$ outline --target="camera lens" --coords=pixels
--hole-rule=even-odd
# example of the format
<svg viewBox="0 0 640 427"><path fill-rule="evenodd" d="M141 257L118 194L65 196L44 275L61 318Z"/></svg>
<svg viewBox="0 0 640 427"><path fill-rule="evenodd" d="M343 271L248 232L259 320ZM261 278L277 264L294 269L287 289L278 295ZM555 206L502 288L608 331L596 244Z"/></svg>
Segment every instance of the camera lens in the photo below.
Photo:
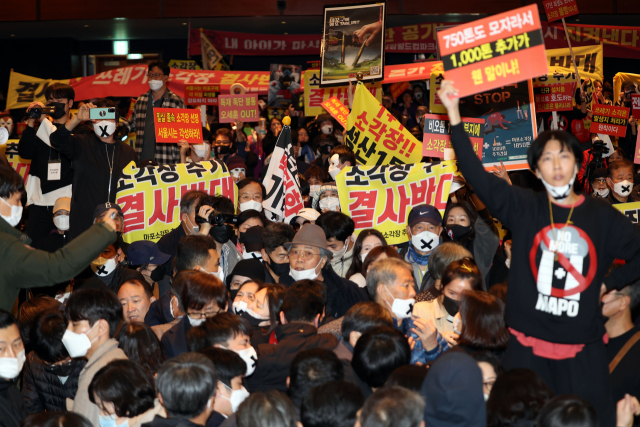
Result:
<svg viewBox="0 0 640 427"><path fill-rule="evenodd" d="M216 213L214 217L212 219L214 220L210 223L220 226L225 224L225 215L221 213Z"/></svg>

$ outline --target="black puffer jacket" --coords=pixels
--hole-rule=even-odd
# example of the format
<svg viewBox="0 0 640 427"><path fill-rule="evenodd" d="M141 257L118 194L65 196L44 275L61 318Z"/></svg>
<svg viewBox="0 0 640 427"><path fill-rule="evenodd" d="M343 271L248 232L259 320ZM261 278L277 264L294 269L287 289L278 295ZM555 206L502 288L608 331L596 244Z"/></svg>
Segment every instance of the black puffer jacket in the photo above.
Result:
<svg viewBox="0 0 640 427"><path fill-rule="evenodd" d="M78 386L79 375L86 362L84 359L79 359L74 362L74 369L63 385L58 376L45 369L43 361L32 351L28 356L23 371L23 380L22 395L25 402L25 406L28 413L39 413L45 411L66 411L66 398L74 399Z"/></svg>

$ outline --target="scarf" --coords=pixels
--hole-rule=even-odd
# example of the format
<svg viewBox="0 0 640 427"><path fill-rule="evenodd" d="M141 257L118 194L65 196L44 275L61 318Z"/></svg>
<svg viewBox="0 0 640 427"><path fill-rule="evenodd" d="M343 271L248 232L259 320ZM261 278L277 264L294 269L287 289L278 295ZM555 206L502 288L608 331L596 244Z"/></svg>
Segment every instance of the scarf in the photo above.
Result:
<svg viewBox="0 0 640 427"><path fill-rule="evenodd" d="M407 255L407 260L412 263L415 263L422 266L426 266L428 263L429 257L430 259L431 252L425 255L419 255L412 245L410 243L409 248Z"/></svg>

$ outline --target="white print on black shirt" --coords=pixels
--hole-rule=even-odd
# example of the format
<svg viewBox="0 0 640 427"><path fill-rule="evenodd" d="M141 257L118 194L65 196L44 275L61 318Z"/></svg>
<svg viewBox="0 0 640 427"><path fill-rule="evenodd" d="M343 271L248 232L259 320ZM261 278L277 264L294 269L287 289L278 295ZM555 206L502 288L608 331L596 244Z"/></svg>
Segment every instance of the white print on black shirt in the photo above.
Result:
<svg viewBox="0 0 640 427"><path fill-rule="evenodd" d="M587 289L594 277L597 267L597 259L594 246L591 240L584 231L572 225L554 224L556 234L549 225L536 234L530 254L530 263L537 284L538 296L535 309L558 316L565 314L569 317L577 316L579 309L580 293ZM538 252L540 255L539 264L535 265ZM556 250L558 257L556 261Z"/></svg>

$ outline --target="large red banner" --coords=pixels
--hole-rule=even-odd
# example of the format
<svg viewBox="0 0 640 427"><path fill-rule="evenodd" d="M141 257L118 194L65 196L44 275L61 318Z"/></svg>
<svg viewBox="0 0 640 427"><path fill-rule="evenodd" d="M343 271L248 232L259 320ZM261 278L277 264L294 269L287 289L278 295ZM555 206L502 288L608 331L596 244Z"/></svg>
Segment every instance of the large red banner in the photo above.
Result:
<svg viewBox="0 0 640 427"><path fill-rule="evenodd" d="M242 33L221 31L203 30L205 35L209 38L217 50L224 55L269 56L312 55L320 55L321 36L317 34L300 34L294 35ZM200 28L190 28L189 55L201 55Z"/></svg>

